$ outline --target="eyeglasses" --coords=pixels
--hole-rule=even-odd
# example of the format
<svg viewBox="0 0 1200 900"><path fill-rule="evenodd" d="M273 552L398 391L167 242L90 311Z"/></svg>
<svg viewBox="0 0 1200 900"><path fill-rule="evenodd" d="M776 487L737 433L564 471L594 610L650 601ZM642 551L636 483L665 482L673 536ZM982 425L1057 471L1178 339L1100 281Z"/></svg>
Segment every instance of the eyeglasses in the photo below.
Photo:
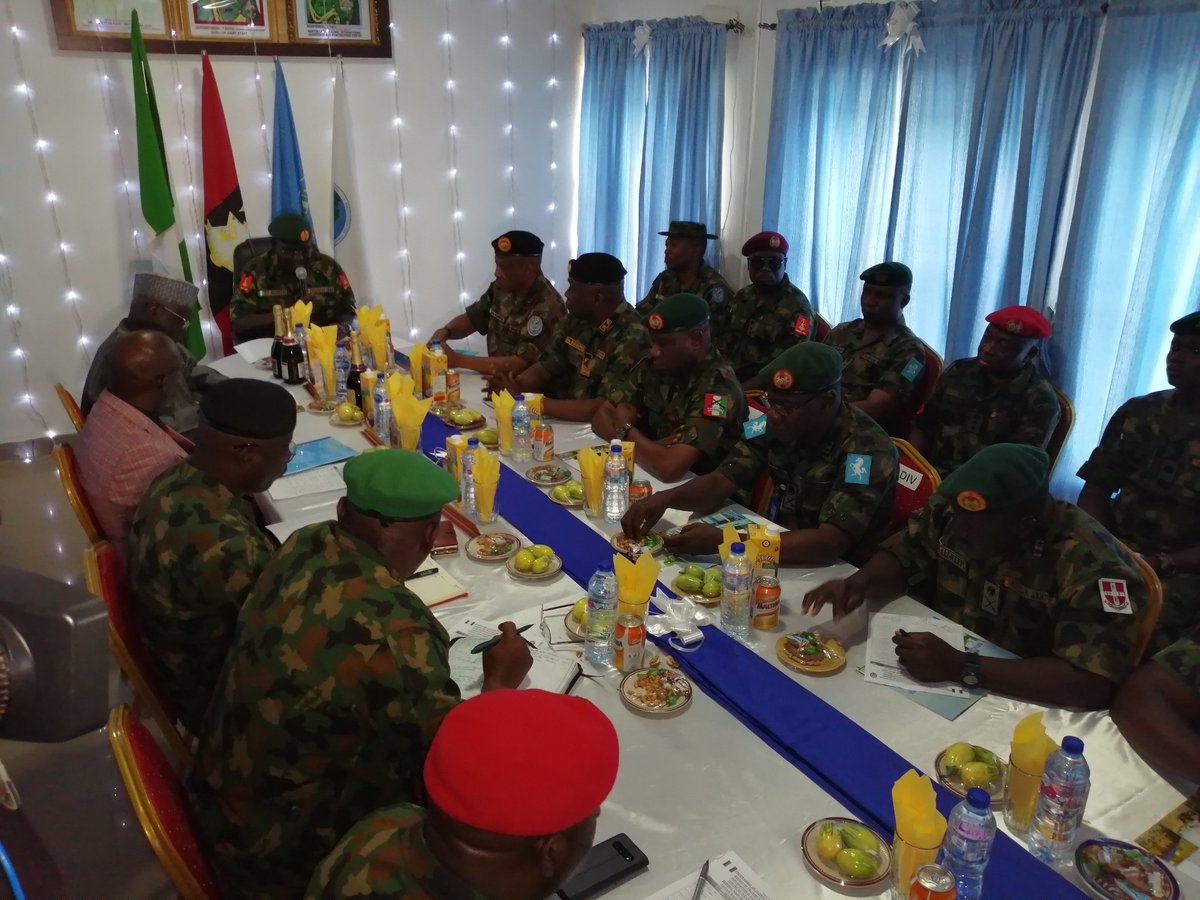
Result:
<svg viewBox="0 0 1200 900"><path fill-rule="evenodd" d="M164 311L178 320L186 326L188 322L188 318L180 314L171 308L163 304L156 304L160 310Z"/></svg>
<svg viewBox="0 0 1200 900"><path fill-rule="evenodd" d="M765 269L773 271L778 271L784 266L785 258L771 257L749 257L747 262L749 269Z"/></svg>

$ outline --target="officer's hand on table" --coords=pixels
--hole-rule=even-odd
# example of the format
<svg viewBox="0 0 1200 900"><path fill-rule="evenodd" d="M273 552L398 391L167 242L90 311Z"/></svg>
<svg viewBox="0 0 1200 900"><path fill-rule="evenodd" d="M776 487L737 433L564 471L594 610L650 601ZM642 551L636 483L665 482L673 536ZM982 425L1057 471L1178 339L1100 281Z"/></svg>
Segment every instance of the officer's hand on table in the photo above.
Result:
<svg viewBox="0 0 1200 900"><path fill-rule="evenodd" d="M722 541L722 532L714 526L701 523L695 523L685 526L678 534L670 535L664 535L664 541L667 548L675 552L687 555L699 555L716 553Z"/></svg>
<svg viewBox="0 0 1200 900"><path fill-rule="evenodd" d="M962 650L957 650L940 638L930 633L911 633L900 630L893 636L897 657L904 668L918 681L925 682L958 681L962 675L965 655Z"/></svg>
<svg viewBox="0 0 1200 900"><path fill-rule="evenodd" d="M499 643L483 653L484 690L511 688L517 688L523 680L531 667L532 661L528 643L519 635L513 622L507 621L500 624L501 637Z"/></svg>
<svg viewBox="0 0 1200 900"><path fill-rule="evenodd" d="M448 339L449 335L447 328L439 328L434 332L426 343L426 347L431 347L433 342L437 341L444 344Z"/></svg>
<svg viewBox="0 0 1200 900"><path fill-rule="evenodd" d="M661 446L667 448L674 446L682 441L683 428L682 426L669 434L659 439L655 442Z"/></svg>
<svg viewBox="0 0 1200 900"><path fill-rule="evenodd" d="M665 509L655 494L631 504L621 521L624 533L632 538L641 539L662 516Z"/></svg>
<svg viewBox="0 0 1200 900"><path fill-rule="evenodd" d="M511 372L504 371L496 374L485 380L484 399L490 398L491 394L507 390L514 397L518 394L523 393L522 389L518 386L515 377Z"/></svg>
<svg viewBox="0 0 1200 900"><path fill-rule="evenodd" d="M807 615L815 616L827 604L833 605L833 620L838 620L861 605L864 599L864 590L853 585L846 579L837 579L825 583L807 593L802 600L802 611Z"/></svg>
<svg viewBox="0 0 1200 900"><path fill-rule="evenodd" d="M620 414L617 407L609 401L605 401L597 410L592 419L592 430L597 436L606 440L611 440L615 437L617 428L624 424L619 418Z"/></svg>

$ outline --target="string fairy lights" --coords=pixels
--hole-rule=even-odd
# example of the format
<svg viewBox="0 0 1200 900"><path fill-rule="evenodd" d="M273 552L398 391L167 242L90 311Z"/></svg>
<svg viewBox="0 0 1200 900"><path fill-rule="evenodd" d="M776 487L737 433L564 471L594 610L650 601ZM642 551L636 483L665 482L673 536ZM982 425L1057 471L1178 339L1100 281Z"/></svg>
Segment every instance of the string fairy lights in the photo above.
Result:
<svg viewBox="0 0 1200 900"><path fill-rule="evenodd" d="M20 367L22 382L22 391L17 400L40 422L43 433L52 438L54 434L40 408L33 392L28 363L28 355L25 351L21 330L22 325L19 306L16 302L9 265L9 260L2 237L0 235L0 302L4 307L14 345L14 356L18 361Z"/></svg>
<svg viewBox="0 0 1200 900"><path fill-rule="evenodd" d="M549 123L551 160L549 166L550 173L549 178L550 201L548 211L550 215L550 229L551 239L547 244L551 251L557 251L557 240L553 237L558 233L557 182L557 149L559 137L558 131L557 112L560 93L560 87L558 79L558 53L560 41L557 24L558 14L558 3L551 3L551 30L549 38L551 61L551 76L547 87L551 91ZM550 277L551 284L556 285L555 279Z"/></svg>
<svg viewBox="0 0 1200 900"><path fill-rule="evenodd" d="M515 88L513 80L510 0L503 0L504 20L504 32L499 40L504 49L505 65L505 78L501 85L505 100L507 117L507 123L504 130L507 139L509 163L505 172L509 188L509 204L507 212L511 220L516 218L516 162L513 107L513 96Z"/></svg>
<svg viewBox="0 0 1200 900"><path fill-rule="evenodd" d="M444 51L446 103L449 124L448 131L449 182L452 207L452 223L455 246L454 262L459 294L460 305L465 309L470 297L465 287L464 262L466 255L463 249L461 221L463 216L460 201L458 174L458 131L455 114L455 84L452 47L455 40L451 31L450 0L443 0L445 28L441 39Z"/></svg>
<svg viewBox="0 0 1200 900"><path fill-rule="evenodd" d="M419 332L415 322L415 310L411 277L411 263L408 245L408 223L410 212L407 197L405 178L403 129L404 122L401 116L400 83L398 69L399 37L394 20L389 26L393 33L392 47L393 57L393 67L387 75L392 83L393 105L393 132L395 136L396 157L392 168L394 173L393 184L394 207L396 214L396 236L401 273L401 295L410 339L417 337Z"/></svg>

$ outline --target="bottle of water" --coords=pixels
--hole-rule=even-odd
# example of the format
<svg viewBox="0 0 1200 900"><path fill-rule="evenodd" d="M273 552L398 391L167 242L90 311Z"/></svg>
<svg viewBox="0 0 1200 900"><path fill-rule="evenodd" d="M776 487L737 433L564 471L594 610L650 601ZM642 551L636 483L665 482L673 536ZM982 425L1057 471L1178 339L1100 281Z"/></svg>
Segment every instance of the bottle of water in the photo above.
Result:
<svg viewBox="0 0 1200 900"><path fill-rule="evenodd" d="M720 608L720 623L722 630L738 640L745 641L749 639L751 624L751 565L745 554L745 543L736 542L731 545L730 553L723 566L723 581Z"/></svg>
<svg viewBox="0 0 1200 900"><path fill-rule="evenodd" d="M470 516L475 516L477 511L476 488L473 477L473 471L476 457L479 446L478 438L470 437L464 452L462 463L462 506L465 513Z"/></svg>
<svg viewBox="0 0 1200 900"><path fill-rule="evenodd" d="M512 443L512 457L514 461L529 461L532 457L530 411L523 394L518 394L515 398L511 413Z"/></svg>
<svg viewBox="0 0 1200 900"><path fill-rule="evenodd" d="M968 790L967 798L954 808L950 816L944 840L936 862L949 870L956 880L957 900L979 900L982 892L983 874L988 862L998 825L991 810L991 798L987 791L977 788Z"/></svg>
<svg viewBox="0 0 1200 900"><path fill-rule="evenodd" d="M610 563L602 563L588 582L588 615L585 644L585 656L589 661L604 666L611 666L614 652L614 627L617 614L617 588L615 576Z"/></svg>
<svg viewBox="0 0 1200 900"><path fill-rule="evenodd" d="M1032 853L1039 859L1053 865L1070 860L1073 854L1075 834L1082 820L1090 788L1090 768L1083 756L1084 743L1079 737L1069 736L1063 739L1061 748L1047 759L1037 804L1028 837Z"/></svg>
<svg viewBox="0 0 1200 900"><path fill-rule="evenodd" d="M334 353L334 368L336 399L338 403L347 402L347 382L351 366L351 353L347 342L338 341Z"/></svg>
<svg viewBox="0 0 1200 900"><path fill-rule="evenodd" d="M609 456L605 464L605 474L603 500L605 521L609 524L619 524L628 507L628 468L622 451L620 442L614 441L611 446Z"/></svg>

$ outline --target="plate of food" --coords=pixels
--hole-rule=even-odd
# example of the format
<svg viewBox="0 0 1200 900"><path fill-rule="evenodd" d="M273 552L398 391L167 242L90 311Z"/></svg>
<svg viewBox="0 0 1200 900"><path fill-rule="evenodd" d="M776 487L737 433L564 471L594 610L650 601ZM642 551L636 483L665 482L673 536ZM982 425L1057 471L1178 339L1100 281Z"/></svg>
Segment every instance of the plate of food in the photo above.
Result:
<svg viewBox="0 0 1200 900"><path fill-rule="evenodd" d="M483 562L500 562L508 559L518 552L520 548L520 539L515 535L508 533L483 533L474 537L467 543L466 552L471 559Z"/></svg>
<svg viewBox="0 0 1200 900"><path fill-rule="evenodd" d="M540 463L529 467L525 472L525 478L538 486L551 487L564 484L571 480L572 472L563 466L552 463Z"/></svg>
<svg viewBox="0 0 1200 900"><path fill-rule="evenodd" d="M809 674L828 674L840 670L846 663L846 652L840 643L833 638L808 631L799 631L780 636L776 644L776 651L779 658L792 669Z"/></svg>
<svg viewBox="0 0 1200 900"><path fill-rule="evenodd" d="M564 451L556 454L557 458L570 461L578 459L579 449ZM610 452L610 444L597 444L591 448L603 459L607 457Z"/></svg>
<svg viewBox="0 0 1200 900"><path fill-rule="evenodd" d="M363 427L366 418L364 412L351 404L340 404L330 416L328 420L332 425L340 427L357 428Z"/></svg>
<svg viewBox="0 0 1200 900"><path fill-rule="evenodd" d="M649 553L656 556L663 552L665 548L665 543L662 535L655 532L649 532L639 541L623 533L618 533L612 537L610 543L613 548L628 557L635 560L644 553Z"/></svg>
<svg viewBox="0 0 1200 900"><path fill-rule="evenodd" d="M965 797L970 788L982 788L988 792L994 805L1003 802L1007 766L993 751L965 742L958 742L944 749L935 759L935 768L939 782L960 797Z"/></svg>
<svg viewBox="0 0 1200 900"><path fill-rule="evenodd" d="M580 480L571 479L561 484L555 485L549 492L550 499L557 504L570 508L583 506L585 497L583 484Z"/></svg>
<svg viewBox="0 0 1200 900"><path fill-rule="evenodd" d="M574 641L583 642L586 638L587 618L588 614L587 609L588 598L584 597L577 601L565 617L565 626L569 637Z"/></svg>
<svg viewBox="0 0 1200 900"><path fill-rule="evenodd" d="M654 666L629 673L621 680L619 693L622 701L632 710L654 716L671 715L680 712L689 706L692 698L692 685L685 676L660 666Z"/></svg>
<svg viewBox="0 0 1200 900"><path fill-rule="evenodd" d="M460 431L470 431L483 428L486 424L486 420L482 413L468 408L460 408L446 410L438 415L444 422Z"/></svg>
<svg viewBox="0 0 1200 900"><path fill-rule="evenodd" d="M1142 848L1132 844L1114 840L1093 839L1082 842L1075 852L1075 865L1081 877L1094 896L1114 900L1180 900L1182 893L1176 878L1164 864Z"/></svg>
<svg viewBox="0 0 1200 900"><path fill-rule="evenodd" d="M327 415L334 412L338 406L337 400L315 399L309 402L305 408L309 413L317 415Z"/></svg>
<svg viewBox="0 0 1200 900"><path fill-rule="evenodd" d="M879 884L890 876L892 857L890 844L876 832L856 820L840 817L830 817L815 821L806 829L802 838L802 851L806 862L819 879L836 886L862 887Z"/></svg>
<svg viewBox="0 0 1200 900"><path fill-rule="evenodd" d="M562 570L562 561L548 545L536 544L520 550L508 560L507 567L509 574L520 580L539 581L551 578Z"/></svg>
<svg viewBox="0 0 1200 900"><path fill-rule="evenodd" d="M720 566L704 567L694 563L687 565L671 584L671 588L682 597L696 603L707 606L719 604L722 590L722 571Z"/></svg>

